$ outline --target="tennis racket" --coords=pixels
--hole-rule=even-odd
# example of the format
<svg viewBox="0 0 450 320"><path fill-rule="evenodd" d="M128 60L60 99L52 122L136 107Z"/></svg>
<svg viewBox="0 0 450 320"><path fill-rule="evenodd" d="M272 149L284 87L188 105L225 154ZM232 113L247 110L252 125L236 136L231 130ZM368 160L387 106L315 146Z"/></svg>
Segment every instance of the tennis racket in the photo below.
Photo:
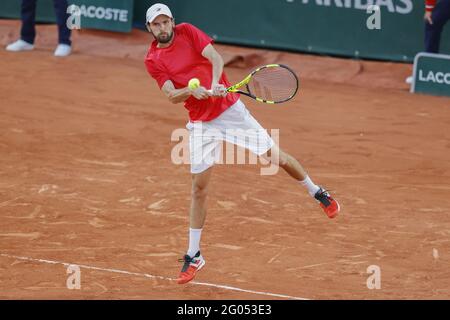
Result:
<svg viewBox="0 0 450 320"><path fill-rule="evenodd" d="M244 95L263 103L272 104L276 104L286 102L292 99L296 94L299 88L299 80L295 73L287 66L280 64L267 64L256 69L240 82L226 89L227 92L232 92ZM212 93L212 89L208 91Z"/></svg>

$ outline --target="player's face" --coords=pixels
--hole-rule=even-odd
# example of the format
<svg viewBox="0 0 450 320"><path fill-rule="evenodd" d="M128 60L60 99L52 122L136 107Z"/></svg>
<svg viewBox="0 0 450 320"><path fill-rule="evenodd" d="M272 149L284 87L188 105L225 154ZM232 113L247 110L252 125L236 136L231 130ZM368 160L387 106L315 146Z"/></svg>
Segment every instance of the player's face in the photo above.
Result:
<svg viewBox="0 0 450 320"><path fill-rule="evenodd" d="M174 23L173 19L169 17L164 15L160 15L152 22L147 25L148 30L150 31L158 42L159 43L164 44L168 43L172 40L174 33L173 31L174 27Z"/></svg>

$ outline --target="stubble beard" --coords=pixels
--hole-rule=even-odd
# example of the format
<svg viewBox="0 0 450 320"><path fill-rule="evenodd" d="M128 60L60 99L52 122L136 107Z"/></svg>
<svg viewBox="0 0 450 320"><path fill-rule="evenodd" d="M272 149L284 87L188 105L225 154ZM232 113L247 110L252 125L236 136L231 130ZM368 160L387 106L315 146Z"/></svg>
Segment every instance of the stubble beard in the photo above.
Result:
<svg viewBox="0 0 450 320"><path fill-rule="evenodd" d="M156 36L158 43L162 44L166 44L170 42L173 38L174 33L173 30L170 34L162 36L160 34L157 38Z"/></svg>

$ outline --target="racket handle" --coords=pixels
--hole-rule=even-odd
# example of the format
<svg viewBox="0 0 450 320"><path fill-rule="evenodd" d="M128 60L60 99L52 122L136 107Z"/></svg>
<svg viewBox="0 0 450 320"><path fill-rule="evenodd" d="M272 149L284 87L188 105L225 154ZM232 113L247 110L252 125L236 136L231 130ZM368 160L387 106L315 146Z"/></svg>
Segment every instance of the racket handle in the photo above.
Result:
<svg viewBox="0 0 450 320"><path fill-rule="evenodd" d="M213 94L213 90L211 89L207 90L206 91L212 95L213 97L214 95ZM225 92L228 93L228 91ZM217 96L220 97L220 96L221 95Z"/></svg>

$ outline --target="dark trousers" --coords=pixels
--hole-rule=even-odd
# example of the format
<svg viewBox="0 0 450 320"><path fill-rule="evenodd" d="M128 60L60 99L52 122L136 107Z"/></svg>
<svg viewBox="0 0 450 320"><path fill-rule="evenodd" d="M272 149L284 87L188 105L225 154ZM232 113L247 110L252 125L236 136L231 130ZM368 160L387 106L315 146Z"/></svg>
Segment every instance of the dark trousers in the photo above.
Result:
<svg viewBox="0 0 450 320"><path fill-rule="evenodd" d="M22 26L21 31L21 39L29 43L33 44L36 36L35 25L36 4L37 0L22 0L21 11ZM66 13L68 7L67 0L53 0L59 34L59 43L64 44L71 45L71 41L70 38L71 34L71 30L67 28L66 23L67 19L69 18L69 14Z"/></svg>
<svg viewBox="0 0 450 320"><path fill-rule="evenodd" d="M441 38L441 34L444 26L450 19L450 0L439 0L436 5L432 13L433 24L431 25L427 22L425 22L425 48L426 52L433 53L438 53L440 45ZM447 41L450 41L448 38Z"/></svg>

